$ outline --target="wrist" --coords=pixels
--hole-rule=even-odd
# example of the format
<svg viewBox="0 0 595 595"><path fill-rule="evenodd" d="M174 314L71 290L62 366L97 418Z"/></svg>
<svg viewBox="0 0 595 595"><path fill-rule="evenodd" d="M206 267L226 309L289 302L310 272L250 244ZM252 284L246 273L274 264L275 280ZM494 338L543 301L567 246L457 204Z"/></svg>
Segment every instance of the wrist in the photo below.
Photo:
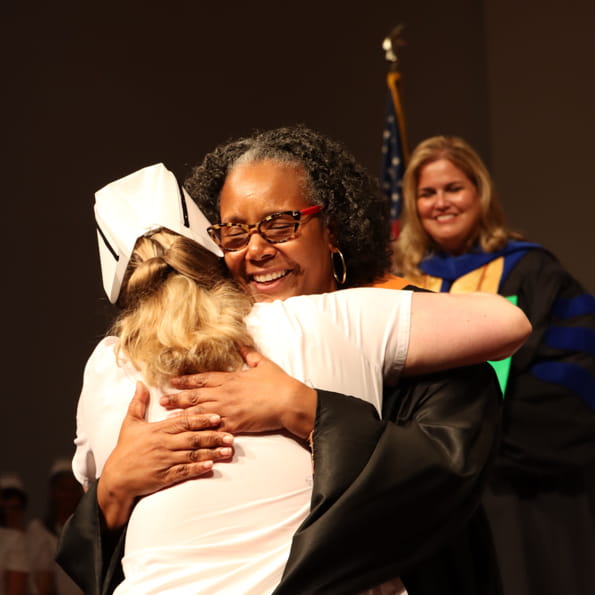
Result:
<svg viewBox="0 0 595 595"><path fill-rule="evenodd" d="M136 499L135 497L128 494L122 489L115 486L103 475L98 481L97 490L97 502L104 519L106 527L111 530L115 530L126 524L129 518Z"/></svg>
<svg viewBox="0 0 595 595"><path fill-rule="evenodd" d="M313 430L315 419L318 394L316 390L300 382L296 383L288 397L286 406L281 413L281 422L283 427L291 433L301 438L306 439Z"/></svg>

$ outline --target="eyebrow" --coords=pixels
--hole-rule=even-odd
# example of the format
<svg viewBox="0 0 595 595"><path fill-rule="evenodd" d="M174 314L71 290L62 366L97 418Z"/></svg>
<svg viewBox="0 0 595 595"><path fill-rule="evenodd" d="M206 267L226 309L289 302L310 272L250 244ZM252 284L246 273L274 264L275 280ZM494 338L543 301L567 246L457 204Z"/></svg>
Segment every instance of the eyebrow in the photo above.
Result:
<svg viewBox="0 0 595 595"><path fill-rule="evenodd" d="M460 179L456 179L450 180L444 183L436 184L432 185L420 186L418 187L418 191L420 191L426 189L433 189L440 186L446 186L454 184L464 184L466 179L462 178ZM467 181L468 183L472 183L468 180Z"/></svg>
<svg viewBox="0 0 595 595"><path fill-rule="evenodd" d="M281 209L275 209L268 211L261 215L259 219L255 223L259 222L270 215L279 213L299 211L302 209L296 208L285 208ZM220 223L241 223L248 224L245 219L237 215L232 215L224 221L220 218L221 219Z"/></svg>
<svg viewBox="0 0 595 595"><path fill-rule="evenodd" d="M220 216L220 223L245 223L245 221L241 219L242 218L236 216L232 216L224 221Z"/></svg>

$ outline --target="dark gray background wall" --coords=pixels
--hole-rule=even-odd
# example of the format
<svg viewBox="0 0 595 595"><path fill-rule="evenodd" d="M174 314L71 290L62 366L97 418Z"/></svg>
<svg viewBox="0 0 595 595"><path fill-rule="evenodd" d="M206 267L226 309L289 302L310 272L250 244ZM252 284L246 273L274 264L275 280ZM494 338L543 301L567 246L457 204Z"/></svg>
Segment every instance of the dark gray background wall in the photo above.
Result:
<svg viewBox="0 0 595 595"><path fill-rule="evenodd" d="M303 122L343 142L374 173L378 173L385 102L386 63L380 43L395 24L404 22L406 45L401 51L402 93L410 145L436 133L458 134L472 143L489 163L512 226L552 249L590 291L595 292L592 222L595 216L591 177L595 155L593 58L595 54L594 9L588 0L571 0L563 5L540 1L481 0L370 2L349 10L343 2L305 1L294 4L263 2L251 4L190 2L97 4L26 4L5 8L4 128L4 279L2 297L4 317L3 395L1 409L0 470L19 470L32 494L32 512L42 511L47 471L55 456L72 456L75 411L84 363L112 313L102 293L92 214L93 193L101 186L146 165L162 161L181 178L215 144L258 128Z"/></svg>

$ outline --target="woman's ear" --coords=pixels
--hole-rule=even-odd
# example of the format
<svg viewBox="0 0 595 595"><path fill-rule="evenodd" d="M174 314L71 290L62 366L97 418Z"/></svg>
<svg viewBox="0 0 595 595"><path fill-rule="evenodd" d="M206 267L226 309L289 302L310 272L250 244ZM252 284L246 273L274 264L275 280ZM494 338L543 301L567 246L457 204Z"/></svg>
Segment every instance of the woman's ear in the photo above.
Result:
<svg viewBox="0 0 595 595"><path fill-rule="evenodd" d="M329 251L332 253L337 251L338 247L337 234L335 233L333 224L330 221L327 226L328 240Z"/></svg>

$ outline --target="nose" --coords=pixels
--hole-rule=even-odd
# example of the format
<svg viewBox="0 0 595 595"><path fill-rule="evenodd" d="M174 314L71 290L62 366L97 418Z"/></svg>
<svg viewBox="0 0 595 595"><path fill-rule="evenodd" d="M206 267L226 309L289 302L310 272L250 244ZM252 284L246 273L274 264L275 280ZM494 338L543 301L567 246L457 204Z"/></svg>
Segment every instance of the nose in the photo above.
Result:
<svg viewBox="0 0 595 595"><path fill-rule="evenodd" d="M443 208L447 206L448 204L446 196L446 193L442 190L440 190L436 192L435 199L435 206L438 208Z"/></svg>
<svg viewBox="0 0 595 595"><path fill-rule="evenodd" d="M248 244L246 248L246 257L251 260L260 261L268 259L274 256L276 250L274 245L266 240L254 229L250 235Z"/></svg>

